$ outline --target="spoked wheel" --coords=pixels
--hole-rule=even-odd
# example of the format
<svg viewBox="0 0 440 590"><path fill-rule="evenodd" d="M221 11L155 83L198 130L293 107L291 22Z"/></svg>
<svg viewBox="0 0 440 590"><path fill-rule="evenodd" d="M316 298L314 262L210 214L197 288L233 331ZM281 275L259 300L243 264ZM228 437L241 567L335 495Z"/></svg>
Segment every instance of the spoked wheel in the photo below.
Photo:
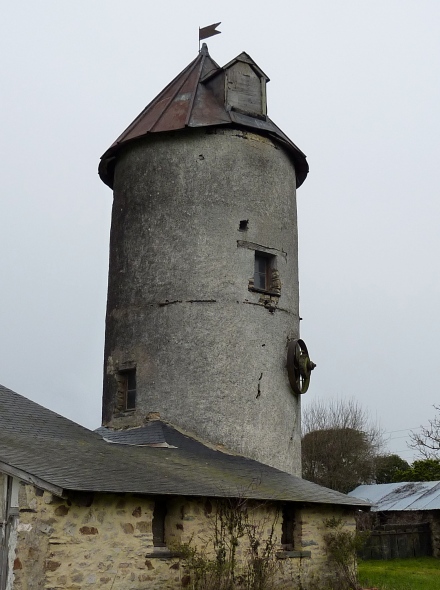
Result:
<svg viewBox="0 0 440 590"><path fill-rule="evenodd" d="M307 348L303 340L299 339L291 340L288 346L287 361L287 366L289 381L294 393L299 394L303 394L307 392L310 382L311 373L316 366L317 365L310 360Z"/></svg>

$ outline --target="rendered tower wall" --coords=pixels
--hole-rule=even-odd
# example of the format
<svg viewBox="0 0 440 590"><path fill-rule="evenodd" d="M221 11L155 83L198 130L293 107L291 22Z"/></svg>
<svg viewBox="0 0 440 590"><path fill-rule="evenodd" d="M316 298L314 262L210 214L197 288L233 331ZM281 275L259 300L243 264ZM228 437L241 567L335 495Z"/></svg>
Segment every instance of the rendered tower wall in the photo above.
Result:
<svg viewBox="0 0 440 590"><path fill-rule="evenodd" d="M288 340L298 336L298 288L295 171L288 155L270 139L252 133L231 129L201 129L146 138L127 148L118 160L115 172L105 358L104 423L117 428L142 424L149 412L159 412L162 418L211 442L292 473L300 473L299 399L291 391L285 366ZM249 290L256 250L274 255L281 285L280 297ZM115 407L118 383L115 376L122 368L136 366L137 402L134 412L119 411ZM240 221L247 221L247 230L240 231Z"/></svg>

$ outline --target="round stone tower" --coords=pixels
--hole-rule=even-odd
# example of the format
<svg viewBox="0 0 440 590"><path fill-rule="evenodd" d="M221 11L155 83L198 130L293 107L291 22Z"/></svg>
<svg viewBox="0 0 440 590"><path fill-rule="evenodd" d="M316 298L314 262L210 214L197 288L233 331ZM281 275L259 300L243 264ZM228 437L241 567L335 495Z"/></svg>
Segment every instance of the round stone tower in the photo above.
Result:
<svg viewBox="0 0 440 590"><path fill-rule="evenodd" d="M155 98L102 157L99 172L103 181L113 188L114 196L112 220L104 370L103 425L116 429L140 426L153 417L163 420L212 444L300 476L300 396L291 389L286 364L288 344L299 337L296 189L304 180L309 169L304 155L266 115L266 75L245 52L222 68L211 59L205 45L196 59Z"/></svg>

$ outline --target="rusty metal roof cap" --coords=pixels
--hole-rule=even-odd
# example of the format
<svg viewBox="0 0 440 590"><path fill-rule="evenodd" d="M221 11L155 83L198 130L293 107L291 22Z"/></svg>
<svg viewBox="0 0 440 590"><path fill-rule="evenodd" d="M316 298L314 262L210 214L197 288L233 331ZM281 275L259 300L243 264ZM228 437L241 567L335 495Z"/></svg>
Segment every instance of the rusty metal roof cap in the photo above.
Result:
<svg viewBox="0 0 440 590"><path fill-rule="evenodd" d="M204 43L198 56L152 100L102 156L99 166L99 175L104 183L113 188L114 169L120 147L130 142L154 133L174 131L187 128L208 127L225 125L250 129L258 133L269 136L281 143L291 156L295 166L298 187L304 182L309 169L305 154L273 123L269 117L243 113L227 107L214 92L210 81L218 75L223 74L236 63L241 62L248 64L265 83L270 80L245 51L221 68L210 56L206 43Z"/></svg>

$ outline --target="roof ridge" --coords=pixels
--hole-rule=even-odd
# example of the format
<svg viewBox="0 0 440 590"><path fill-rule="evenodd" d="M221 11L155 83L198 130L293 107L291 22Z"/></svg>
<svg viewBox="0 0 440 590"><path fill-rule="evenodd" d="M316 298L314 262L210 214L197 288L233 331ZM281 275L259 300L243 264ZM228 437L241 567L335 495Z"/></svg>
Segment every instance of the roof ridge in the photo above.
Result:
<svg viewBox="0 0 440 590"><path fill-rule="evenodd" d="M197 92L197 87L199 82L201 78L201 74L203 70L204 63L206 59L209 55L206 44L203 46L207 49L205 51L201 51L200 54L202 57L200 61L199 72L198 70L197 81L198 79L197 85L192 95L189 106L185 121L185 127L187 126L191 118L193 108L195 99ZM187 78L188 79L189 75Z"/></svg>
<svg viewBox="0 0 440 590"><path fill-rule="evenodd" d="M187 72L181 83L177 88L173 95L171 95L168 104L159 115L155 122L151 128L152 132L164 115L168 107L173 101L179 93L182 88L188 80L190 76L196 68L198 60L202 66L207 55L204 53L200 53L192 63L193 65ZM191 108L194 101L195 91L194 91L190 105L189 113L191 114ZM173 81L173 82L177 80L182 74L181 72ZM199 69L199 75L201 70ZM186 121L185 125L188 123ZM198 81L199 77L198 75Z"/></svg>
<svg viewBox="0 0 440 590"><path fill-rule="evenodd" d="M157 102L159 98L163 96L167 91L181 76L186 74L187 70L189 73L185 78L184 82L186 82L189 76L193 71L197 61L201 59L201 54L200 54L168 83L159 94L154 97L131 123L115 141L110 148L112 148L123 141L123 140L136 125L153 103ZM178 88L180 89L183 84Z"/></svg>

